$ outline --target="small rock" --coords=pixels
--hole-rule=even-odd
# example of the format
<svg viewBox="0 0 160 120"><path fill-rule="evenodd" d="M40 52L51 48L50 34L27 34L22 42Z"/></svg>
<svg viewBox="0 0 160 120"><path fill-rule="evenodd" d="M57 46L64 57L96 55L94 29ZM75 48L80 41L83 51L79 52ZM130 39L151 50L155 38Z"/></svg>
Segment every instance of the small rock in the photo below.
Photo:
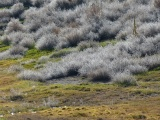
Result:
<svg viewBox="0 0 160 120"><path fill-rule="evenodd" d="M34 112L30 112L33 114L37 113L35 110Z"/></svg>
<svg viewBox="0 0 160 120"><path fill-rule="evenodd" d="M15 115L16 114L12 112L11 115Z"/></svg>

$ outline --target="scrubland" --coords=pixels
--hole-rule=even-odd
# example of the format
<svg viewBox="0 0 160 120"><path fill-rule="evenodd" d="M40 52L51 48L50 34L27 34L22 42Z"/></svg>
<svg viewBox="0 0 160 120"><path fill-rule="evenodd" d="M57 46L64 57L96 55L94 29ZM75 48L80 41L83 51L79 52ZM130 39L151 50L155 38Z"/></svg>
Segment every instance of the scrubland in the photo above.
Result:
<svg viewBox="0 0 160 120"><path fill-rule="evenodd" d="M159 74L160 58L160 4L159 0L1 0L0 3L0 90L0 119L18 119L22 120L51 119L81 120L90 119L104 120L109 119L117 120L124 119L141 119L156 120L160 119L159 107L160 93L160 78Z"/></svg>

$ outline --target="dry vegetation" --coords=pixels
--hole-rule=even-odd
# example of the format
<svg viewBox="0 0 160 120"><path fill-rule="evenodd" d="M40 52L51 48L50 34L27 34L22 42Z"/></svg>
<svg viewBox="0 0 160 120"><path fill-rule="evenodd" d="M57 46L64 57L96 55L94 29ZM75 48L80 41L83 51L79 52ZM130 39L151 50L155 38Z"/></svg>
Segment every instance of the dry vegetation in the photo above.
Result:
<svg viewBox="0 0 160 120"><path fill-rule="evenodd" d="M159 113L160 103L159 104L160 98L160 79L159 73L160 75L159 67L151 71L135 76L137 80L138 86L130 86L126 87L121 84L92 83L88 82L87 83L71 84L53 84L43 83L32 81L17 80L16 74L7 73L5 68L9 66L18 62L16 59L14 62L11 60L5 60L6 66L0 65L4 69L0 71L0 114L4 120L29 120L27 119L36 120L43 120L47 119L52 120L62 119L69 120L81 120L100 119L104 120L109 119L113 120L126 119L134 120L141 119L151 119L156 120L160 119ZM64 79L63 82L68 81ZM77 79L82 79L81 77Z"/></svg>
<svg viewBox="0 0 160 120"><path fill-rule="evenodd" d="M2 1L0 4L8 8L4 8L0 11L1 21L8 23L5 29L3 25L4 33L1 39L2 43L11 47L9 49L0 53L0 59L16 58L20 58L25 56L28 50L36 49L40 51L50 51L59 50L65 48L78 46L79 51L74 52L62 58L62 60L57 63L51 62L45 62L43 66L37 66L37 71L26 70L22 70L18 76L21 79L45 81L77 75L85 77L95 81L100 80L108 82L128 82L128 84L137 84L133 76L133 75L147 71L159 65L159 37L160 26L159 23L159 1L144 0L142 1L123 0L105 1L107 0L96 1L86 0L88 1L78 0L74 0L70 1L66 0L49 0L45 1L31 0L30 1L20 0L19 2L12 0ZM108 45L101 47L98 42L112 40L110 39L115 39L119 41L114 45Z"/></svg>
<svg viewBox="0 0 160 120"><path fill-rule="evenodd" d="M156 120L160 119L160 44L160 0L71 0L0 0L0 120L91 120L140 120L138 119Z"/></svg>

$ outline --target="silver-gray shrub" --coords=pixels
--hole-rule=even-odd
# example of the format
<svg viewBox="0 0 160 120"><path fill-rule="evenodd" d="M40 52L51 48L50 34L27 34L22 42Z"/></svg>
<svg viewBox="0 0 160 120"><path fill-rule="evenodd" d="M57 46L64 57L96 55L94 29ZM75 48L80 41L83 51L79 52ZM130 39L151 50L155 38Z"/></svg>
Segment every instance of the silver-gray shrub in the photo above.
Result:
<svg viewBox="0 0 160 120"><path fill-rule="evenodd" d="M72 9L76 7L76 6L81 4L84 3L84 0L57 0L56 3L56 8L59 9L64 10L68 9Z"/></svg>
<svg viewBox="0 0 160 120"><path fill-rule="evenodd" d="M65 77L67 75L67 71L66 68L65 68L60 64L62 63L56 64L58 63L52 64L53 63L49 63L45 65L45 69L42 69L40 72L42 76L43 74L43 80L50 80L58 78Z"/></svg>
<svg viewBox="0 0 160 120"><path fill-rule="evenodd" d="M133 34L133 28L134 18L136 18L136 25L140 35L144 35L149 38L151 33L146 31L152 31L152 27L148 27L150 23L156 25L155 21L159 21L156 17L156 8L153 7L153 2L144 0L140 1L122 0L108 1L102 0L102 4L99 2L88 0L89 1L71 0L73 1L61 0L47 1L43 4L44 0L40 1L32 0L32 4L36 4L36 2L42 2L43 6L37 8L35 7L30 7L27 11L26 9L23 15L24 21L23 25L25 29L25 33L32 34L36 42L36 46L41 43L46 43L41 40L45 40L43 36L47 34L55 34L59 42L52 42L56 48L60 48L72 46L75 46L82 41L90 40L94 40L98 41L118 38L119 39L127 39L127 36ZM157 27L154 30L156 34L160 31ZM147 27L145 32L141 32L145 29L144 25ZM20 4L22 3L17 3Z"/></svg>
<svg viewBox="0 0 160 120"><path fill-rule="evenodd" d="M2 43L6 45L10 45L11 41L11 39L6 35L2 36L1 39Z"/></svg>
<svg viewBox="0 0 160 120"><path fill-rule="evenodd" d="M138 85L135 78L131 75L128 73L120 73L116 74L116 76L114 78L113 82L116 83L121 86L125 87Z"/></svg>
<svg viewBox="0 0 160 120"><path fill-rule="evenodd" d="M13 5L15 0L1 0L0 3L0 7L9 6Z"/></svg>
<svg viewBox="0 0 160 120"><path fill-rule="evenodd" d="M9 67L8 72L13 73L17 72L15 73L19 72L18 73L23 71L24 70L23 66L19 65L13 65Z"/></svg>
<svg viewBox="0 0 160 120"><path fill-rule="evenodd" d="M84 32L77 29L74 29L66 35L66 38L70 46L75 46L82 40L84 40Z"/></svg>
<svg viewBox="0 0 160 120"><path fill-rule="evenodd" d="M50 0L30 0L32 4L33 5L37 7L42 7L46 2L46 4L52 1Z"/></svg>
<svg viewBox="0 0 160 120"><path fill-rule="evenodd" d="M19 53L13 54L14 48L1 52L0 53L0 60L12 58L13 59L18 58L20 58L24 55L20 54L22 53L22 49L19 50ZM26 49L25 50L26 52Z"/></svg>
<svg viewBox="0 0 160 120"><path fill-rule="evenodd" d="M159 22L156 22L152 23L145 23L138 28L138 33L141 34L142 34L147 37L153 37L159 33L160 31L160 23Z"/></svg>
<svg viewBox="0 0 160 120"><path fill-rule="evenodd" d="M140 60L140 65L145 66L150 69L152 69L158 67L160 64L160 56L157 54L152 56L146 56L144 59L143 57L141 62Z"/></svg>
<svg viewBox="0 0 160 120"><path fill-rule="evenodd" d="M46 63L49 59L49 57L47 56L41 56L38 60L38 64L42 64Z"/></svg>
<svg viewBox="0 0 160 120"><path fill-rule="evenodd" d="M100 28L99 32L100 40L104 40L111 39L115 38L119 31L120 31L121 27L121 23L117 22L114 22L114 25L113 22L109 21L103 21L103 26L101 27Z"/></svg>
<svg viewBox="0 0 160 120"><path fill-rule="evenodd" d="M41 50L59 48L74 46L83 41L90 40L94 40L99 41L105 39L105 40L117 38L127 40L118 43L115 45L109 45L103 48L102 47L96 48L90 48L81 52L74 53L70 54L63 58L62 62L54 63L50 63L46 64L44 68L37 71L27 71L25 76L25 71L21 74L21 78L29 79L44 80L49 80L67 76L78 75L94 78L105 78L110 77L112 82L115 78L114 77L122 73L125 76L147 71L149 69L153 68L159 64L159 56L155 56L160 53L159 30L159 12L151 0L141 0L143 1L135 0L122 0L106 1L102 1L102 5L96 2L91 0L87 2L83 1L82 3L79 3L78 0L74 0L70 2L65 0L55 0L42 6L44 7L35 8L31 7L31 8L25 11L23 15L25 19L23 25L25 29L23 33L18 29L17 31L13 29L11 33L7 33L10 38L14 47L15 43L19 45L28 34L32 35L36 43L35 44L36 48ZM137 36L136 38L133 34L133 29L135 29L134 23L136 24ZM21 52L17 52L18 55ZM104 76L105 73L108 76Z"/></svg>
<svg viewBox="0 0 160 120"><path fill-rule="evenodd" d="M0 53L0 60L6 59L11 57L9 51L9 50L1 52Z"/></svg>
<svg viewBox="0 0 160 120"><path fill-rule="evenodd" d="M25 30L24 26L22 25L18 19L11 19L11 20L8 24L5 31L5 34L9 34L13 32L20 32L18 31L24 32Z"/></svg>
<svg viewBox="0 0 160 120"><path fill-rule="evenodd" d="M13 47L14 45L18 45L23 39L28 37L28 39L32 37L30 36L32 35L21 32L13 32L11 33L7 35L6 35L11 43L12 43Z"/></svg>
<svg viewBox="0 0 160 120"><path fill-rule="evenodd" d="M111 45L107 46L103 48L102 47L96 48L91 48L84 51L70 54L65 57L64 57L62 61L58 63L50 63L46 64L45 68L44 68L38 71L44 76L44 80L51 80L56 78L69 76L74 75L79 75L88 77L92 79L93 80L95 80L95 78L100 79L98 78L102 79L103 77L104 81L106 81L110 79L111 81L117 78L114 77L116 76L120 73L125 73L126 77L135 74L147 71L147 70L155 67L159 65L160 63L158 60L160 59L157 55L160 51L160 47L149 47L150 43L159 45L159 40L157 35L157 38L151 38L139 37L141 38L136 37L132 37L128 38L126 42L120 42L113 46Z"/></svg>
<svg viewBox="0 0 160 120"><path fill-rule="evenodd" d="M37 42L39 38L40 39L43 35L48 34L56 34L54 35L58 34L59 30L59 28L53 23L54 24L49 24L43 27L42 27L35 32L34 37L34 38Z"/></svg>
<svg viewBox="0 0 160 120"><path fill-rule="evenodd" d="M78 50L81 51L82 51L88 48L98 47L99 46L97 42L93 41L83 41L79 43L78 46Z"/></svg>
<svg viewBox="0 0 160 120"><path fill-rule="evenodd" d="M32 4L31 0L1 0L0 3L0 7L10 7L17 3L22 3L26 6L29 7L27 6ZM35 0L33 0L33 1L34 1Z"/></svg>
<svg viewBox="0 0 160 120"><path fill-rule="evenodd" d="M10 17L11 14L10 13L9 9L3 9L1 10L0 11L0 16L1 18L6 17Z"/></svg>
<svg viewBox="0 0 160 120"><path fill-rule="evenodd" d="M38 30L41 26L45 24L46 25L45 23L48 21L46 19L47 17L44 12L44 10L43 12L40 8L40 10L37 8L33 8L31 7L30 9L25 11L23 15L25 19L24 24L29 32L33 32Z"/></svg>
<svg viewBox="0 0 160 120"><path fill-rule="evenodd" d="M20 17L20 16L24 10L25 9L22 3L18 3L14 4L10 9L10 12L12 16L13 17L17 18Z"/></svg>
<svg viewBox="0 0 160 120"><path fill-rule="evenodd" d="M21 40L19 44L24 47L26 48L30 48L29 49L34 47L35 43L35 42L32 36L29 36L25 37Z"/></svg>
<svg viewBox="0 0 160 120"><path fill-rule="evenodd" d="M108 71L104 68L101 68L97 69L89 73L87 77L91 79L92 81L97 82L95 81L102 82L110 82L112 78L112 76L111 76L109 71Z"/></svg>
<svg viewBox="0 0 160 120"><path fill-rule="evenodd" d="M26 80L30 80L41 81L43 78L42 74L38 72L34 71L36 72L34 72L30 70L24 70L26 71L22 71L18 76L18 78Z"/></svg>
<svg viewBox="0 0 160 120"><path fill-rule="evenodd" d="M47 5L41 8L30 8L29 10L25 11L24 16L25 18L24 25L28 32L29 31L37 31L35 35L34 33L37 42L39 41L42 34L46 34L47 33L42 31L52 32L52 30L47 28L47 30L45 30L47 25L50 27L49 25L54 24L58 27L52 28L57 32L58 38L61 40L65 40L62 42L60 41L57 46L72 46L76 45L80 42L89 39L94 40L98 40L99 38L99 34L105 34L104 29L102 29L100 33L97 30L97 28L101 28L101 25L96 23L96 19L95 21L93 17L92 19L94 20L89 21L89 24L93 22L91 21L95 22L92 25L87 25L83 19L83 21L79 19L79 21L77 18L86 16L85 15L86 9L87 11L87 6L84 4L82 4L76 7L73 10L65 11L56 10L53 8L57 6L50 6L53 4L48 4L48 7ZM70 33L67 33L63 34L63 30L61 29L66 29L68 25L71 25L70 30L71 28ZM115 36L116 34L119 30L114 30L114 29L108 34L111 34L111 36ZM74 25L78 25L76 27L80 28L81 29L72 28L76 26ZM62 39L65 35L66 40ZM102 26L103 27L107 28L106 25ZM55 4L55 2L59 2L57 1L52 2ZM106 38L109 39L109 38L110 37ZM54 12L51 11L53 10ZM66 13L71 13L69 14Z"/></svg>
<svg viewBox="0 0 160 120"><path fill-rule="evenodd" d="M154 0L154 6L159 9L160 7L160 1L158 0Z"/></svg>
<svg viewBox="0 0 160 120"><path fill-rule="evenodd" d="M45 34L47 35L42 36L36 44L36 48L40 50L47 50L45 49L50 50L54 49L58 41L57 36L53 34Z"/></svg>
<svg viewBox="0 0 160 120"><path fill-rule="evenodd" d="M10 10L6 9L2 9L1 11L0 9L0 22L8 22L10 19L11 15Z"/></svg>
<svg viewBox="0 0 160 120"><path fill-rule="evenodd" d="M24 55L27 49L21 46L17 45L12 47L9 49L9 51L10 55L15 56L17 55L22 56Z"/></svg>

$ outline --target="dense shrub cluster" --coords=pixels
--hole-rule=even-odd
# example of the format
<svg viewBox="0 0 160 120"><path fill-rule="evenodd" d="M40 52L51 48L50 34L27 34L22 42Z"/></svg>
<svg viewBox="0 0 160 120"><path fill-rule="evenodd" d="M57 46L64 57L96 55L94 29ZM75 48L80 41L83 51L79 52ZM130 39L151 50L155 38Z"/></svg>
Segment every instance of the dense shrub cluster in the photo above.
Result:
<svg viewBox="0 0 160 120"><path fill-rule="evenodd" d="M58 8L62 10L71 9L72 9L81 4L84 3L85 0L58 0L56 4L56 8L58 9Z"/></svg>
<svg viewBox="0 0 160 120"><path fill-rule="evenodd" d="M12 6L15 2L15 0L1 0L0 3L0 7L8 6Z"/></svg>
<svg viewBox="0 0 160 120"><path fill-rule="evenodd" d="M156 8L160 8L160 1L158 0L154 0L154 5Z"/></svg>
<svg viewBox="0 0 160 120"><path fill-rule="evenodd" d="M56 78L69 76L74 75L79 75L90 78L94 81L99 80L105 81L109 81L113 80L116 82L119 77L118 76L122 77L122 81L127 80L123 82L126 82L130 80L133 80L133 77L127 77L133 74L135 74L147 71L149 69L151 69L160 65L160 56L157 54L160 53L160 46L159 41L160 39L160 35L158 35L154 38L148 38L142 37L140 38L136 37L132 37L128 38L126 42L120 42L113 46L109 45L104 48L101 47L97 48L90 48L84 51L70 54L65 57L61 62L57 63L50 63L46 64L45 68L41 69L37 71L39 75L43 76L43 80L51 80ZM28 76L30 80L30 76L26 72L28 71L23 71L23 74L19 74L22 79L24 74L26 80ZM34 77L36 76L34 73Z"/></svg>
<svg viewBox="0 0 160 120"><path fill-rule="evenodd" d="M99 41L104 40L113 39L117 38L118 39L126 39L129 34L130 36L133 32L134 26L133 24L135 19L136 27L138 34L146 36L144 37L149 37L153 36L159 32L158 17L159 14L154 4L151 0L136 1L128 0L119 0L109 1L103 0L99 1L83 0L56 0L52 1L48 0L47 1L41 0L31 0L32 7L24 12L21 16L24 20L23 28L27 29L24 33L32 35L34 39L36 47L41 50L48 49L61 48L71 46L75 46L82 41L91 40ZM22 3L18 3L13 6L8 14L14 15L15 17L24 11L23 4L24 0ZM46 38L46 36L50 36L54 37L53 39L50 37ZM47 42L51 45L48 47Z"/></svg>
<svg viewBox="0 0 160 120"><path fill-rule="evenodd" d="M20 16L23 12L24 11L24 7L22 3L16 3L18 4L14 4L10 9L10 13L11 11L12 17L13 17L17 18L20 17Z"/></svg>
<svg viewBox="0 0 160 120"><path fill-rule="evenodd" d="M11 14L9 10L7 9L2 9L4 10L0 10L0 22L8 22L10 19Z"/></svg>
<svg viewBox="0 0 160 120"><path fill-rule="evenodd" d="M11 18L19 18L23 17L20 15L25 11L23 10L28 10L26 9L32 6L33 7L38 7L42 6L46 3L48 3L52 0L0 0L0 22L6 22L10 21Z"/></svg>
<svg viewBox="0 0 160 120"><path fill-rule="evenodd" d="M36 48L40 49L41 50L52 50L58 41L57 40L56 36L51 34L49 35L43 36L36 44Z"/></svg>
<svg viewBox="0 0 160 120"><path fill-rule="evenodd" d="M23 5L27 7L32 6L37 6L35 7L41 6L46 2L52 1L50 0L1 0L0 3L0 7L10 7L17 3L20 3L25 4Z"/></svg>
<svg viewBox="0 0 160 120"><path fill-rule="evenodd" d="M36 71L24 71L18 76L24 79L49 80L67 76L78 75L88 77L94 81L98 80L107 81L117 81L117 78L121 78L121 83L134 84L134 79L131 75L146 71L155 67L160 64L159 60L160 46L160 23L160 13L158 0L100 0L102 1L94 0L46 0L48 1L40 0L30 0L31 7L23 12L24 2L18 3L11 7L11 9L5 9L0 12L1 19L12 16L17 17L17 15L22 14L18 17L25 19L23 24L16 19L12 19L9 23L5 31L5 36L3 36L3 41L12 45L13 47L7 52L0 53L0 56L6 54L22 56L27 48L31 48L35 45L36 48L40 50L46 50L59 49L79 45L79 47L82 51L70 54L63 58L62 62L45 64L45 68ZM91 44L84 41L98 41L116 39L125 41L119 42L115 45L109 45L103 48L101 47L92 47L96 44ZM21 46L16 51L15 46ZM131 80L131 83L127 82Z"/></svg>
<svg viewBox="0 0 160 120"><path fill-rule="evenodd" d="M23 26L18 19L11 19L11 21L9 22L7 27L5 31L6 34L11 34L13 32L18 32L22 31L23 32L24 31L24 27Z"/></svg>
<svg viewBox="0 0 160 120"><path fill-rule="evenodd" d="M12 18L20 18L21 14L23 13L25 9L23 4L19 2L17 4L14 0L12 0L11 5L14 5L9 8L5 8L5 5L3 6L4 8L0 9L0 23L5 23L9 22ZM1 4L1 2L4 0L0 1L0 6ZM15 2L15 4L13 3Z"/></svg>
<svg viewBox="0 0 160 120"><path fill-rule="evenodd" d="M78 46L78 50L81 51L86 50L84 49L97 47L99 46L97 42L93 41L83 41L79 43Z"/></svg>

